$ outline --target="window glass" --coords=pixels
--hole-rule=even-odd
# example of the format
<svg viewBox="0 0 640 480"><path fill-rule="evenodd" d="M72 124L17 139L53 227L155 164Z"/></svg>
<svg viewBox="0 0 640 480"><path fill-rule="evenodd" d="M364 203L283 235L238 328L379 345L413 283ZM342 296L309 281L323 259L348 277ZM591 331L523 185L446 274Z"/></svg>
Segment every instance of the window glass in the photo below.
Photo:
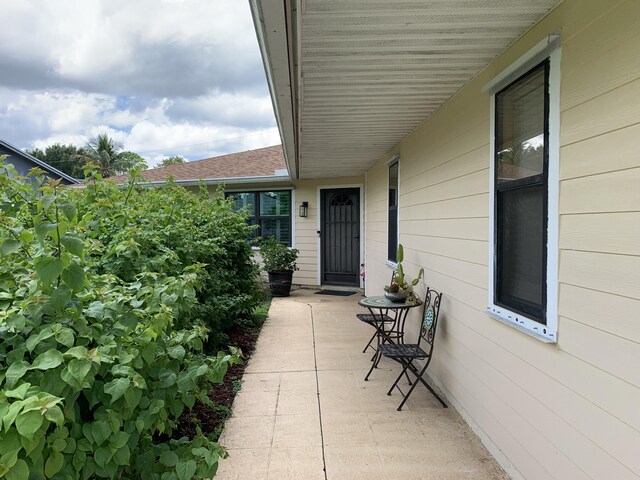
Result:
<svg viewBox="0 0 640 480"><path fill-rule="evenodd" d="M254 231L254 238L259 236L266 238L273 236L280 242L291 247L292 236L291 229L291 191L276 191L272 192L234 192L226 195L234 200L234 209L238 210L245 208L250 214L247 221L250 225L256 224L259 228Z"/></svg>
<svg viewBox="0 0 640 480"><path fill-rule="evenodd" d="M234 208L237 210L244 208L248 210L251 215L255 215L255 193L244 192L242 193L234 193L230 195L233 199L235 204Z"/></svg>
<svg viewBox="0 0 640 480"><path fill-rule="evenodd" d="M398 235L397 223L398 221L398 162L394 162L389 168L388 202L388 260L395 262L397 259Z"/></svg>
<svg viewBox="0 0 640 480"><path fill-rule="evenodd" d="M283 215L290 216L290 192L286 191L280 192L260 192L260 216L273 216L277 215L279 216Z"/></svg>
<svg viewBox="0 0 640 480"><path fill-rule="evenodd" d="M545 67L541 65L498 94L496 96L496 142L498 183L530 177L542 174L544 169L545 125Z"/></svg>
<svg viewBox="0 0 640 480"><path fill-rule="evenodd" d="M496 95L495 135L495 247L494 303L546 325L547 197L548 154L545 146L548 134L548 85L548 62L544 62L521 77Z"/></svg>

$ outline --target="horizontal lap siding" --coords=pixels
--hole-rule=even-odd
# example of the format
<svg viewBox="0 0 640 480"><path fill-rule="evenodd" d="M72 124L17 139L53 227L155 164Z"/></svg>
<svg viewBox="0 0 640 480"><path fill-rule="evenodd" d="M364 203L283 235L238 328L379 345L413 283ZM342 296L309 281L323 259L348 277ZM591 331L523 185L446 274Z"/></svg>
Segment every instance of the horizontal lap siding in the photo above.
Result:
<svg viewBox="0 0 640 480"><path fill-rule="evenodd" d="M400 241L405 247L405 267L411 277L424 266L426 283L444 291L441 324L431 373L514 477L567 479L590 478L639 479L640 475L640 251L640 33L640 3L633 0L609 2L566 0L413 132L392 153L400 153ZM479 89L547 34L562 30L561 102L559 306L559 343L550 346L485 316L487 292L489 177L489 97ZM386 264L386 163L391 153L367 172L367 294L379 294L391 271Z"/></svg>

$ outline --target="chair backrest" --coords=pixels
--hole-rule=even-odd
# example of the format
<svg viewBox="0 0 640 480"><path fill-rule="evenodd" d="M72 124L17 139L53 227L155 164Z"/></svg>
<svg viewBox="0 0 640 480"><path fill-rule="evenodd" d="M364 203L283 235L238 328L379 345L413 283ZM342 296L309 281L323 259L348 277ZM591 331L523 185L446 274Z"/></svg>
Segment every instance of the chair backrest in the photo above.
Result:
<svg viewBox="0 0 640 480"><path fill-rule="evenodd" d="M440 308L442 297L442 293L427 287L424 301L421 327L418 342L420 344L424 341L430 346L428 352L430 356L433 349Z"/></svg>

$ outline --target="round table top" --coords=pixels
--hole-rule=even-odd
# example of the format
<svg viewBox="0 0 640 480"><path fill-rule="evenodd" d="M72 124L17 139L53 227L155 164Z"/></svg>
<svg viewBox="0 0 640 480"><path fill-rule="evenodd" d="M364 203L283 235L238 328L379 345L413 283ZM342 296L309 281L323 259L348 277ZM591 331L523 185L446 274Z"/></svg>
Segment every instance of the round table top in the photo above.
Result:
<svg viewBox="0 0 640 480"><path fill-rule="evenodd" d="M422 302L415 303L397 302L393 302L389 300L383 296L372 296L359 300L358 303L362 306L370 308L389 309L406 309L415 307L420 305Z"/></svg>

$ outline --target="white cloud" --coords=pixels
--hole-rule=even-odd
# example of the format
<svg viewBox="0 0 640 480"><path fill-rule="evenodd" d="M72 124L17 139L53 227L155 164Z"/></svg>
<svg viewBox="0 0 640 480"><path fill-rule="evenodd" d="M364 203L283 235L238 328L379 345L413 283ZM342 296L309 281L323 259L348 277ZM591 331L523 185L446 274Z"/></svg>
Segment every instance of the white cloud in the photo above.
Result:
<svg viewBox="0 0 640 480"><path fill-rule="evenodd" d="M247 2L235 0L56 0L13 0L3 4L3 27L0 55L0 129L2 138L22 148L44 148L53 143L71 143L80 146L99 133L106 133L124 144L125 149L140 152L152 165L171 155L182 155L191 160L280 143L275 123Z"/></svg>

